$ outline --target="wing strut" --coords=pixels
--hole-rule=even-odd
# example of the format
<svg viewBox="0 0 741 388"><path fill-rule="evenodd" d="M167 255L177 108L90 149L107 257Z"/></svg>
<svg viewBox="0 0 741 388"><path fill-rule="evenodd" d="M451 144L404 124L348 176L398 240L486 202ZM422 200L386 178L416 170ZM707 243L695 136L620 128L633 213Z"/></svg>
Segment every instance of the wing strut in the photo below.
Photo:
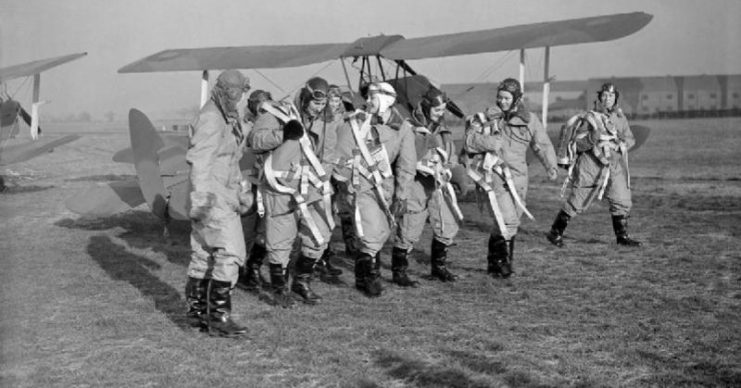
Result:
<svg viewBox="0 0 741 388"><path fill-rule="evenodd" d="M521 49L520 50L520 54L519 75L519 79L522 90L523 96L525 92L525 49L523 48Z"/></svg>
<svg viewBox="0 0 741 388"><path fill-rule="evenodd" d="M547 131L548 111L549 97L550 85L549 72L550 50L550 46L545 46L544 73L543 88L542 105L542 120L543 126Z"/></svg>
<svg viewBox="0 0 741 388"><path fill-rule="evenodd" d="M345 57L341 57L340 60L347 83L348 88L352 91L352 87L350 78L347 70L346 65L344 58Z"/></svg>
<svg viewBox="0 0 741 388"><path fill-rule="evenodd" d="M205 105L208 100L209 78L209 74L208 70L203 70L202 74L201 83L201 89L200 106L201 108Z"/></svg>
<svg viewBox="0 0 741 388"><path fill-rule="evenodd" d="M40 73L34 74L33 93L31 110L31 114L30 135L33 140L37 140L39 135L41 131L39 127L39 107L47 101L39 101L40 95Z"/></svg>

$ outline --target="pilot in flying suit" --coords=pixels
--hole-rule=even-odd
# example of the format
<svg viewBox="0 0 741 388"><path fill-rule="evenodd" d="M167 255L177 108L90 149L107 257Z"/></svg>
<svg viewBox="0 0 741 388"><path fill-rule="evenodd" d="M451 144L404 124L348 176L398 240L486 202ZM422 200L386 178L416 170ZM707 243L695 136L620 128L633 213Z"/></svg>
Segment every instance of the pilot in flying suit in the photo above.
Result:
<svg viewBox="0 0 741 388"><path fill-rule="evenodd" d="M237 70L227 70L220 74L212 91L210 100L203 106L190 134L190 142L186 157L187 162L190 166L190 202L189 213L192 227L190 242L192 251L187 273L186 298L189 307L188 316L193 326L207 330L213 335L233 337L245 334L247 329L235 323L231 318L231 292L237 280L239 268L245 261L245 245L239 214L252 204L250 198L244 193L239 163L245 143L245 137L237 109L237 105L249 88L249 80Z"/></svg>
<svg viewBox="0 0 741 388"><path fill-rule="evenodd" d="M300 256L295 265L295 277L290 289L308 304L315 304L322 298L310 288L314 264L327 248L334 223L331 206L331 187L329 180L336 162L334 155L336 140L336 124L326 119L323 113L326 105L328 84L324 79L316 77L309 80L300 91L296 99L297 105L271 102L261 106L265 112L258 116L250 136L250 143L254 152L258 154L265 154L260 190L265 211L265 243L273 292L277 302L286 307L291 304L286 288L287 269L293 244L297 235L300 240Z"/></svg>
<svg viewBox="0 0 741 388"><path fill-rule="evenodd" d="M407 257L418 240L428 219L433 231L431 251L431 278L443 281L455 281L456 277L448 269L446 265L448 248L459 231L459 223L462 217L450 180L452 176L450 168L457 161L450 131L444 123L444 113L447 107L447 99L439 89L430 87L414 111L409 121L413 127L417 157L416 174L409 187L409 194L396 233L396 237L392 255L392 268L394 272L394 282L405 287L416 286L418 282L409 280L405 273L408 265Z"/></svg>
<svg viewBox="0 0 741 388"><path fill-rule="evenodd" d="M578 129L575 142L577 155L571 178L571 192L557 216L547 237L550 242L559 247L563 247L563 233L571 218L586 210L595 198L601 199L602 195L608 200L613 227L618 245L641 246L640 242L630 238L627 231L628 217L632 206L627 156L628 150L636 143L628 123L627 119L618 105L619 92L612 83L605 83L597 93L598 99L595 103L595 109L586 113L582 126Z"/></svg>
<svg viewBox="0 0 741 388"><path fill-rule="evenodd" d="M497 88L496 104L498 109L490 109L486 115L482 115L487 122L479 125L490 129L486 132L468 128L464 140L464 149L471 160L489 153L491 161L481 173L486 175L495 170L486 186L494 193L498 209L501 213L501 222L494 222L488 243L487 272L493 277L509 277L512 273L514 243L521 217L525 210L525 202L528 184L528 168L526 157L528 148L532 149L537 157L548 173L549 179L554 180L558 178L555 152L552 144L537 116L528 111L522 100L522 91L519 81L509 78L502 81Z"/></svg>
<svg viewBox="0 0 741 388"><path fill-rule="evenodd" d="M335 175L339 181L346 182L350 196L353 200L353 216L358 253L355 263L355 287L371 297L381 296L382 290L380 279L380 251L390 235L395 216L393 208L395 203L405 203L408 197L408 189L414 177L416 160L416 153L414 147L414 136L410 127L393 108L396 97L395 91L391 85L383 82L368 85L366 112L357 111L350 116L339 131L337 151L341 162Z"/></svg>

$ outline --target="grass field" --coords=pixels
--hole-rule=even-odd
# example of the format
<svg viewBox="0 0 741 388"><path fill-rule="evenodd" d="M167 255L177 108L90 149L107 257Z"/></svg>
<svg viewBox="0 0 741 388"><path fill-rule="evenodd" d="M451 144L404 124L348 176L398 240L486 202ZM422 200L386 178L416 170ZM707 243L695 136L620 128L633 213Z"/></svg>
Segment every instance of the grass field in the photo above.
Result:
<svg viewBox="0 0 741 388"><path fill-rule="evenodd" d="M456 245L450 249L451 269L462 278L450 285L424 280L418 289L404 290L390 283L389 248L384 251L384 296L368 300L352 287L351 261L341 255L337 260L345 287L315 282L315 290L325 298L322 304L285 310L267 305L254 295L237 290L234 296L236 319L250 328L247 340L210 338L187 327L183 316L185 272L189 257L186 228L175 229L169 240L162 237L161 225L144 208L105 219L83 219L66 210L62 201L88 185L133 178L133 167L111 162L112 153L129 145L127 133L80 128L87 135L44 156L3 170L11 189L0 195L0 387L226 386L261 387L598 387L602 386L649 387L741 387L741 139L741 118L643 122L653 129L647 144L631 156L634 203L630 230L645 246L637 250L616 246L606 205L599 204L572 221L566 232L566 249L555 249L543 238L559 207L559 183L547 183L541 166L533 165L527 204L538 221L523 221L516 248L515 275L508 281L489 279L485 272L486 239L492 220L482 216L475 202L461 204L466 218ZM412 259L411 274L420 278L428 272L430 234L427 230ZM55 127L47 124L46 133L54 135Z"/></svg>

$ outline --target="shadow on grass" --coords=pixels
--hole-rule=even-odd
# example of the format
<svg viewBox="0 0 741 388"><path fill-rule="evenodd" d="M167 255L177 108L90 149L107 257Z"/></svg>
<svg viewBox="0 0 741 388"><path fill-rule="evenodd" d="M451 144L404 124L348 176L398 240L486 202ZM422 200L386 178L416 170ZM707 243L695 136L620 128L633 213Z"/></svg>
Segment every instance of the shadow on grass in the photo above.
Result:
<svg viewBox="0 0 741 388"><path fill-rule="evenodd" d="M75 178L65 179L66 182L99 182L120 181L133 180L137 177L135 175L125 174L102 174L100 175L94 175Z"/></svg>
<svg viewBox="0 0 741 388"><path fill-rule="evenodd" d="M185 331L190 329L183 313L185 303L178 291L152 274L152 271L160 269L160 264L146 258L128 252L125 247L116 244L107 236L101 235L91 237L87 249L88 253L112 279L126 281L139 290L145 297L153 300L156 309L160 311L177 326Z"/></svg>
<svg viewBox="0 0 741 388"><path fill-rule="evenodd" d="M0 195L12 195L30 193L39 192L49 190L56 187L53 185L45 186L31 185L27 186L19 185L12 185L10 186L6 186L4 190L0 191Z"/></svg>
<svg viewBox="0 0 741 388"><path fill-rule="evenodd" d="M104 231L119 228L124 230L116 236L126 241L130 246L140 249L150 249L165 254L168 261L183 266L187 266L190 260L189 238L190 226L188 222L171 222L168 226L168 236L164 235L164 223L149 212L143 211L131 211L106 217L91 218L85 217L75 219L67 218L57 221L54 225L66 228L94 231Z"/></svg>
<svg viewBox="0 0 741 388"><path fill-rule="evenodd" d="M465 371L436 364L429 363L404 357L388 350L379 350L374 353L375 362L380 367L386 370L388 375L394 378L402 380L406 383L421 387L489 387L490 384L473 380Z"/></svg>

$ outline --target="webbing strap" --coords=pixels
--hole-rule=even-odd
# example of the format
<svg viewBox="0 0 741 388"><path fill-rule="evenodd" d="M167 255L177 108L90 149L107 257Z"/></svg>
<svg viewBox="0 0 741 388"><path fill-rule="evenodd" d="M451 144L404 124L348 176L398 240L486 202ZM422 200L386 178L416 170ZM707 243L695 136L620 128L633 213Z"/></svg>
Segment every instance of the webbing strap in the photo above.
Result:
<svg viewBox="0 0 741 388"><path fill-rule="evenodd" d="M518 194L515 186L513 180L511 172L508 166L505 165L495 166L494 171L505 179L507 186L512 197L516 204L531 220L535 220L532 214L528 211L523 202Z"/></svg>
<svg viewBox="0 0 741 388"><path fill-rule="evenodd" d="M275 190L281 193L291 195L294 199L298 206L300 215L304 220L308 226L313 237L319 245L323 244L324 240L320 233L316 223L308 209L308 208L305 198L301 193L290 187L280 184L277 180L276 172L272 168L272 154L269 154L265 161L264 168L264 174L269 185ZM305 168L301 168L301 190L304 191L304 185L308 185L308 178L307 174L309 171Z"/></svg>
<svg viewBox="0 0 741 388"><path fill-rule="evenodd" d="M467 169L467 175L479 185L486 193L489 199L489 202L496 222L502 235L506 237L507 233L507 229L504 220L503 215L499 206L495 193L490 185L488 184L486 179L480 174L472 169Z"/></svg>
<svg viewBox="0 0 741 388"><path fill-rule="evenodd" d="M388 219L390 225L395 225L395 220L393 215L385 198L385 194L382 186L383 178L377 167L377 161L372 156L367 147L364 136L362 137L356 120L352 119L350 121L353 135L361 155L364 160L373 179L371 180L377 192L378 200L382 207ZM369 117L363 122L363 126L369 125L370 117Z"/></svg>

